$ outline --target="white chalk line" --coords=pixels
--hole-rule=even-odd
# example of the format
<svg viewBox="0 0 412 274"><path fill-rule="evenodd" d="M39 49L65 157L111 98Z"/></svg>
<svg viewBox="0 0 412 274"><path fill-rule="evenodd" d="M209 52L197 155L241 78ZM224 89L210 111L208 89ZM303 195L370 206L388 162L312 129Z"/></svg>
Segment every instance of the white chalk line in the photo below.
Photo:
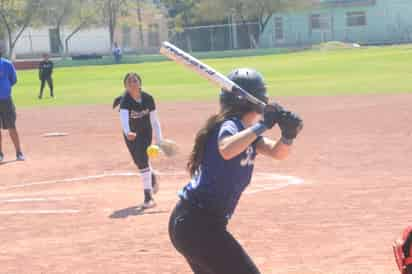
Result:
<svg viewBox="0 0 412 274"><path fill-rule="evenodd" d="M245 191L245 195L251 195L259 193L281 189L294 185L300 185L304 183L303 179L298 177L278 174L257 172L253 177L253 181L269 181L272 183L257 184L252 182L249 189ZM55 184L84 182L87 181L111 177L125 177L138 176L140 173L126 172L115 172L113 173L105 173L97 175L70 178L27 183L0 188L0 190L8 190L31 187L32 186L51 185ZM68 209L55 209L51 210L14 210L0 211L0 215L33 215L40 214L38 215L57 214L76 214L80 213L80 210ZM31 197L23 196L18 198L10 198L3 200L0 199L0 203L22 203L45 202L56 201L73 200L75 197ZM182 176L187 174L184 172L156 172L160 175L165 176ZM162 200L166 198L175 198L177 194L174 192L165 191L162 196L167 195Z"/></svg>
<svg viewBox="0 0 412 274"><path fill-rule="evenodd" d="M25 183L17 185L9 186L5 187L1 187L0 190L9 190L13 189L24 188L34 186L50 185L57 184L68 183L81 182L93 180L110 177L128 177L137 175L137 173L102 173L104 174L97 175L78 177L64 179L50 180L37 182Z"/></svg>
<svg viewBox="0 0 412 274"><path fill-rule="evenodd" d="M245 194L255 194L260 192L267 191L276 190L288 187L289 186L296 185L300 185L304 183L304 180L300 178L293 176L284 175L268 173L257 173L257 178L254 178L254 180L259 180L278 181L277 183L255 184L252 183L251 187L252 188L245 191Z"/></svg>
<svg viewBox="0 0 412 274"><path fill-rule="evenodd" d="M0 191L3 190L9 190L29 187L34 186L50 185L57 184L71 183L89 181L106 178L115 177L129 177L141 175L139 173L127 172L122 172L106 173L96 175L86 176L70 178L63 179L49 180L37 182L31 182L10 186L0 187ZM180 176L186 174L185 172L172 172L168 173L160 172L156 172L160 175L171 176Z"/></svg>
<svg viewBox="0 0 412 274"><path fill-rule="evenodd" d="M24 203L43 202L62 201L70 200L74 200L76 198L72 197L22 197L24 198L19 198L3 199L5 200L0 199L0 204L9 203Z"/></svg>
<svg viewBox="0 0 412 274"><path fill-rule="evenodd" d="M41 215L62 214L75 214L80 213L80 210L70 209L53 209L49 210L4 210L0 211L0 215ZM0 200L0 204L11 204L32 203L39 203L59 201L72 200L76 199L73 197L27 197L27 198L24 197L20 198L12 198Z"/></svg>
<svg viewBox="0 0 412 274"><path fill-rule="evenodd" d="M38 186L59 184L70 183L83 183L87 181L113 177L127 177L138 176L140 173L128 172L118 172L108 173L104 172L106 173L95 175L78 177L34 182L25 183L11 186L4 187L0 187L0 190L8 190ZM285 187L291 185L299 185L304 183L304 180L298 177L278 174L274 173L264 173L260 172L255 174L252 181L260 181L264 180L271 181L281 181L282 183L273 184L259 185L259 190L250 190L247 193L251 194L266 190L273 190ZM155 172L161 176L182 176L188 174L185 172L159 172ZM253 187L257 185L252 184Z"/></svg>
<svg viewBox="0 0 412 274"><path fill-rule="evenodd" d="M17 210L11 211L13 210L5 211L0 211L0 215L42 215L61 214L76 214L80 213L80 210L64 209L57 209L55 210Z"/></svg>

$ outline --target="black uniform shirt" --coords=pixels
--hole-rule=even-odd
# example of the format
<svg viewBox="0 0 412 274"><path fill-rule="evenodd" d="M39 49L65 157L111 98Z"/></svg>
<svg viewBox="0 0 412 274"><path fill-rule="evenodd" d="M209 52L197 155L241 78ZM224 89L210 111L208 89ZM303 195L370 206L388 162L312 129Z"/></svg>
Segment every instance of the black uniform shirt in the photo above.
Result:
<svg viewBox="0 0 412 274"><path fill-rule="evenodd" d="M44 61L40 62L39 67L39 77L44 79L45 78L49 78L51 75L53 71L53 62L49 60L50 61Z"/></svg>
<svg viewBox="0 0 412 274"><path fill-rule="evenodd" d="M129 111L129 122L130 130L138 135L151 136L152 132L152 128L150 120L150 112L155 110L155 103L153 97L147 93L141 91L141 100L137 101L130 96L126 91L125 95L122 98L120 104L120 109L127 110Z"/></svg>

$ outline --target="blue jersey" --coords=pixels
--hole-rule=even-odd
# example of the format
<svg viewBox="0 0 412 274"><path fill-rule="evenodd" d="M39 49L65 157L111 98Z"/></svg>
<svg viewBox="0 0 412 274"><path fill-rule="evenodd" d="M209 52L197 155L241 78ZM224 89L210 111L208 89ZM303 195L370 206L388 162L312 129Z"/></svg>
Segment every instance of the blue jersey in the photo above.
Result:
<svg viewBox="0 0 412 274"><path fill-rule="evenodd" d="M2 100L11 98L11 88L17 81L16 72L14 67L12 63L4 58L0 58L0 100Z"/></svg>
<svg viewBox="0 0 412 274"><path fill-rule="evenodd" d="M215 215L229 219L232 215L245 188L249 185L253 171L256 154L256 141L252 144L243 152L234 158L227 160L223 159L218 149L218 141L225 137L233 135L245 129L240 119L236 118L232 118L225 121L215 129L207 141L205 149L205 153L198 171L189 184L184 187L179 196L183 199L198 207L203 208Z"/></svg>

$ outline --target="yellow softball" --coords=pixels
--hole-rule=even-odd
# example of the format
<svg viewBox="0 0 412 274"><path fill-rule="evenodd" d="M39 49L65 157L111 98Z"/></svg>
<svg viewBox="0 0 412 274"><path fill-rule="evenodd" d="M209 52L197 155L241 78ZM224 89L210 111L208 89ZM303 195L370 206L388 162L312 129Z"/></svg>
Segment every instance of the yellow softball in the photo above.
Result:
<svg viewBox="0 0 412 274"><path fill-rule="evenodd" d="M154 158L158 157L160 150L159 146L155 145L150 145L147 149L147 154L149 158Z"/></svg>

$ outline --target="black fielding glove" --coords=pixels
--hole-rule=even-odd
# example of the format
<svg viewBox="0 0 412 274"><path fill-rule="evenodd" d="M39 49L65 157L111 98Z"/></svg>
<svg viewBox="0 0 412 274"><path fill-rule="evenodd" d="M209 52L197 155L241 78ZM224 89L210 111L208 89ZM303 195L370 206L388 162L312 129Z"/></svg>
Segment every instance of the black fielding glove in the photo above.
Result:
<svg viewBox="0 0 412 274"><path fill-rule="evenodd" d="M115 109L119 104L120 106L120 104L122 97L123 96L119 96L115 98L112 105L113 109Z"/></svg>
<svg viewBox="0 0 412 274"><path fill-rule="evenodd" d="M273 128L274 125L279 122L282 116L282 114L284 111L284 110L279 104L273 103L269 103L271 104L267 104L264 109L264 115L263 113L264 118L262 122L261 123L263 124L269 129Z"/></svg>
<svg viewBox="0 0 412 274"><path fill-rule="evenodd" d="M288 111L283 111L279 120L278 123L282 133L282 141L287 144L291 144L293 141L297 136L303 127L303 120L295 113Z"/></svg>

